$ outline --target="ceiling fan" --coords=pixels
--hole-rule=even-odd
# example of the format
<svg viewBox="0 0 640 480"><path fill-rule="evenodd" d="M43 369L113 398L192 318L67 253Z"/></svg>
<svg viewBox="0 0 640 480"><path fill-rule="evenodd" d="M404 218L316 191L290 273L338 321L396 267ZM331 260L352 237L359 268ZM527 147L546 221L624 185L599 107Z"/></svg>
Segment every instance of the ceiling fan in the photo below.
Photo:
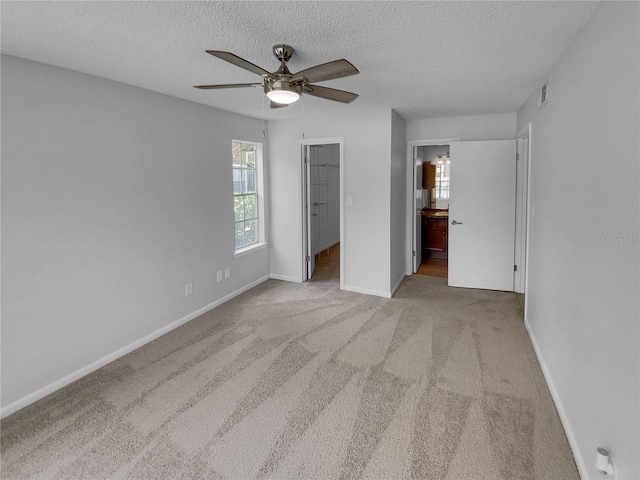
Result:
<svg viewBox="0 0 640 480"><path fill-rule="evenodd" d="M350 103L357 98L358 94L336 89L319 86L312 83L346 77L360 73L351 63L344 59L337 60L314 66L293 74L289 70L286 64L290 59L295 51L291 46L283 44L273 45L273 54L281 63L279 69L272 73L230 52L213 50L206 50L207 53L259 75L263 78L262 83L240 83L234 84L200 85L194 87L201 89L214 89L252 87L262 87L270 101L271 108L285 107L299 99L302 93L334 101L345 103Z"/></svg>

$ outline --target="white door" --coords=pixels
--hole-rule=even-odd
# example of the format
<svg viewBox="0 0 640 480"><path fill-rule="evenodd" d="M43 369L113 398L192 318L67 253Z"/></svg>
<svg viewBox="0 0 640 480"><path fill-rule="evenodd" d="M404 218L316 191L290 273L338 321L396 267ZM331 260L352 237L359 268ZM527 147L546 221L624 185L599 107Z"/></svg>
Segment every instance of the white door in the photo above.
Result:
<svg viewBox="0 0 640 480"><path fill-rule="evenodd" d="M514 289L514 262L515 200L516 170L516 140L452 143L450 149L450 179L448 266L448 286L510 291Z"/></svg>
<svg viewBox="0 0 640 480"><path fill-rule="evenodd" d="M414 221L413 258L413 273L416 273L422 261L422 217L421 213L423 202L422 197L423 193L422 186L422 177L423 173L422 166L422 161L418 160L416 152L417 148L414 145L413 150L414 186L413 190L414 196L413 202L414 212L413 217Z"/></svg>

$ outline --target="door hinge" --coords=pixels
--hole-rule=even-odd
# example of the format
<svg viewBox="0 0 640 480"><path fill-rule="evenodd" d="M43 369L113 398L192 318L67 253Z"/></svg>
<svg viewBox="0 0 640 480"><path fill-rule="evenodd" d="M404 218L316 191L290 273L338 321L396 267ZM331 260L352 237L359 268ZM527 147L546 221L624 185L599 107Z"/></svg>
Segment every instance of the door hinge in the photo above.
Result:
<svg viewBox="0 0 640 480"><path fill-rule="evenodd" d="M517 265L514 265L514 272L517 272L518 270L518 269Z"/></svg>
<svg viewBox="0 0 640 480"><path fill-rule="evenodd" d="M516 161L519 161L519 153L517 153L516 156Z"/></svg>
<svg viewBox="0 0 640 480"><path fill-rule="evenodd" d="M416 252L414 249L413 251L413 255L415 258L416 254Z"/></svg>
<svg viewBox="0 0 640 480"><path fill-rule="evenodd" d="M304 159L306 164L310 164L310 159L308 157L304 157L306 158Z"/></svg>
<svg viewBox="0 0 640 480"><path fill-rule="evenodd" d="M307 255L306 257L306 261L309 262L311 261L311 257Z"/></svg>

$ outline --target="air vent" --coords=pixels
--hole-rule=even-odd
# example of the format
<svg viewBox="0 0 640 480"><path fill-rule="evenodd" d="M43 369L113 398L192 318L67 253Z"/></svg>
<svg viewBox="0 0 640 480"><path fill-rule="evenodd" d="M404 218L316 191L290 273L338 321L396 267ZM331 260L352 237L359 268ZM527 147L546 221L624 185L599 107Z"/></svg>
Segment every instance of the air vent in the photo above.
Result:
<svg viewBox="0 0 640 480"><path fill-rule="evenodd" d="M538 109L542 108L547 103L548 85L548 81L546 81L540 90L538 105Z"/></svg>

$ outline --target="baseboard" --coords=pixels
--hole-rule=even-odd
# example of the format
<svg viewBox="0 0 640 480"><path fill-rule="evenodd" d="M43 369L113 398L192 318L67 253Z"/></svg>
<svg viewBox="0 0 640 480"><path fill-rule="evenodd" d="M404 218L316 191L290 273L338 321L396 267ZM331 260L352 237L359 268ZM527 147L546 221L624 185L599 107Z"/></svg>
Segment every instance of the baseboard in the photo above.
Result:
<svg viewBox="0 0 640 480"><path fill-rule="evenodd" d="M269 279L269 274L211 303L164 327L74 372L16 401L6 406L0 410L0 418L3 418L24 408L31 404L89 374L100 368L137 349L205 313Z"/></svg>
<svg viewBox="0 0 640 480"><path fill-rule="evenodd" d="M547 367L535 338L531 330L529 322L525 319L525 327L534 349L537 358L560 418L562 425L564 429L577 466L579 475L583 479L589 478L588 472L584 461L572 430L567 416L557 391L554 384L550 373Z"/></svg>
<svg viewBox="0 0 640 480"><path fill-rule="evenodd" d="M270 274L270 278L272 279L291 282L301 283L301 278L290 276L275 274L271 273L273 274Z"/></svg>
<svg viewBox="0 0 640 480"><path fill-rule="evenodd" d="M356 287L345 285L344 290L353 292L358 293L377 296L385 298L391 298L393 293L389 292L379 291L375 290Z"/></svg>

